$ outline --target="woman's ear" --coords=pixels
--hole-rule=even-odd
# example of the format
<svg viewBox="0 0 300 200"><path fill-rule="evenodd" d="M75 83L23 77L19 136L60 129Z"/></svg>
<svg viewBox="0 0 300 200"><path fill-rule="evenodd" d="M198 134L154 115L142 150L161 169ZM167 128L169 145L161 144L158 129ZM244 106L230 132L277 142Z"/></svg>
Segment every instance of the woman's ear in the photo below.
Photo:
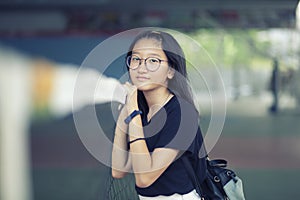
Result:
<svg viewBox="0 0 300 200"><path fill-rule="evenodd" d="M169 68L167 76L168 79L172 79L174 76L175 72L174 68L170 67Z"/></svg>

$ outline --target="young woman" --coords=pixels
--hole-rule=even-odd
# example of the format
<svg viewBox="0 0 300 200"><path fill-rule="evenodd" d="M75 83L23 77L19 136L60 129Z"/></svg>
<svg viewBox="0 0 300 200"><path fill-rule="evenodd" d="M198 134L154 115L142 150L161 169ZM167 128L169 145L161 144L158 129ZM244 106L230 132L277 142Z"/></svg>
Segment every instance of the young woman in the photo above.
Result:
<svg viewBox="0 0 300 200"><path fill-rule="evenodd" d="M138 35L133 42L126 57L126 62L129 72L131 83L126 82L127 98L126 103L120 113L115 131L113 151L112 154L112 176L116 178L122 178L129 172L133 171L136 183L136 190L141 200L145 199L187 199L191 200L199 198L194 188L193 183L181 159L184 156L188 156L202 181L206 169L205 160L205 154L201 155L202 144L203 140L198 123L198 113L195 108L192 97L190 87L188 86L186 64L184 54L180 46L174 38L166 32L149 30Z"/></svg>

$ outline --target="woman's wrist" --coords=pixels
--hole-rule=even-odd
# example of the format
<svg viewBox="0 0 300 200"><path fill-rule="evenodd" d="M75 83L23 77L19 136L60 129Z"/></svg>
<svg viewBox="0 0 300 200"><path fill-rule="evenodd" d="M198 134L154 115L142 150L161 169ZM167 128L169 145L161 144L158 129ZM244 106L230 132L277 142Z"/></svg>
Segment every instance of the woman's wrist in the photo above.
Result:
<svg viewBox="0 0 300 200"><path fill-rule="evenodd" d="M133 143L137 142L138 141L145 141L146 138L135 138L130 140L129 140L127 144L127 149L130 149L130 145Z"/></svg>
<svg viewBox="0 0 300 200"><path fill-rule="evenodd" d="M138 104L136 103L131 103L133 104L128 104L127 107L127 111L129 115L131 113L135 110L139 110Z"/></svg>
<svg viewBox="0 0 300 200"><path fill-rule="evenodd" d="M127 124L129 124L133 119L137 117L137 116L142 114L142 111L138 110L134 110L125 118L124 122Z"/></svg>
<svg viewBox="0 0 300 200"><path fill-rule="evenodd" d="M130 140L128 143L130 144L140 140L145 140L145 138L137 138Z"/></svg>

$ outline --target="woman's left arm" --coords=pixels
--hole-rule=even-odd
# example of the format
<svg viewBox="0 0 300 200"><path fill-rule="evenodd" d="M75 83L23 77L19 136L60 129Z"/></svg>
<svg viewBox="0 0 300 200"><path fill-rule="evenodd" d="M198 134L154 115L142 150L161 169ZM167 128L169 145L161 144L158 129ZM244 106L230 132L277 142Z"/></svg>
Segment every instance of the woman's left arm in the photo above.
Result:
<svg viewBox="0 0 300 200"><path fill-rule="evenodd" d="M130 145L130 153L132 168L134 172L136 181L136 185L139 187L146 187L150 186L153 182L159 178L160 176L176 158L179 151L174 149L168 148L159 148L155 149L151 154L149 151L147 145L144 139L135 141L134 140L138 138L145 138L143 129L141 116L137 114L130 122L128 126L129 141L133 141ZM138 110L137 95L137 91L134 89L127 100L127 109L128 113L132 113L134 110Z"/></svg>
<svg viewBox="0 0 300 200"><path fill-rule="evenodd" d="M130 147L130 151L132 166L134 173L135 173L136 185L140 187L148 187L161 176L161 175L176 158L179 151L174 149L166 148L157 148L150 154L146 144L145 140L138 140L135 142L131 143ZM132 122L133 125L129 125L129 132L135 133L140 132L140 127L133 123L140 121L137 119ZM134 136L130 136L130 140L132 140L140 136L138 135ZM142 137L144 135L139 135Z"/></svg>

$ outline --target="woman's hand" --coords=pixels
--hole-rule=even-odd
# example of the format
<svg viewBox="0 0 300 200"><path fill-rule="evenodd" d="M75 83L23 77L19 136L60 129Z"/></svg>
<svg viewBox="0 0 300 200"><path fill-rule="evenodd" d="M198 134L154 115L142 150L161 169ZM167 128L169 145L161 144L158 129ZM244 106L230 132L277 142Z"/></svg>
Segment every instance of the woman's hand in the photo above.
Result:
<svg viewBox="0 0 300 200"><path fill-rule="evenodd" d="M128 82L127 82L123 85L127 95L125 104L122 108L119 115L117 123L117 127L123 132L127 134L128 130L128 124L127 124L123 121L129 116L132 111L138 109L137 98L137 88L133 85Z"/></svg>
<svg viewBox="0 0 300 200"><path fill-rule="evenodd" d="M118 128L125 134L127 134L128 128L128 123L127 125L124 121L129 114L128 115L128 111L126 106L125 104L122 108L118 117L117 124L117 128Z"/></svg>
<svg viewBox="0 0 300 200"><path fill-rule="evenodd" d="M131 112L132 111L138 109L137 94L137 87L128 82L127 82L123 85L127 93L126 104L127 109L130 114Z"/></svg>

